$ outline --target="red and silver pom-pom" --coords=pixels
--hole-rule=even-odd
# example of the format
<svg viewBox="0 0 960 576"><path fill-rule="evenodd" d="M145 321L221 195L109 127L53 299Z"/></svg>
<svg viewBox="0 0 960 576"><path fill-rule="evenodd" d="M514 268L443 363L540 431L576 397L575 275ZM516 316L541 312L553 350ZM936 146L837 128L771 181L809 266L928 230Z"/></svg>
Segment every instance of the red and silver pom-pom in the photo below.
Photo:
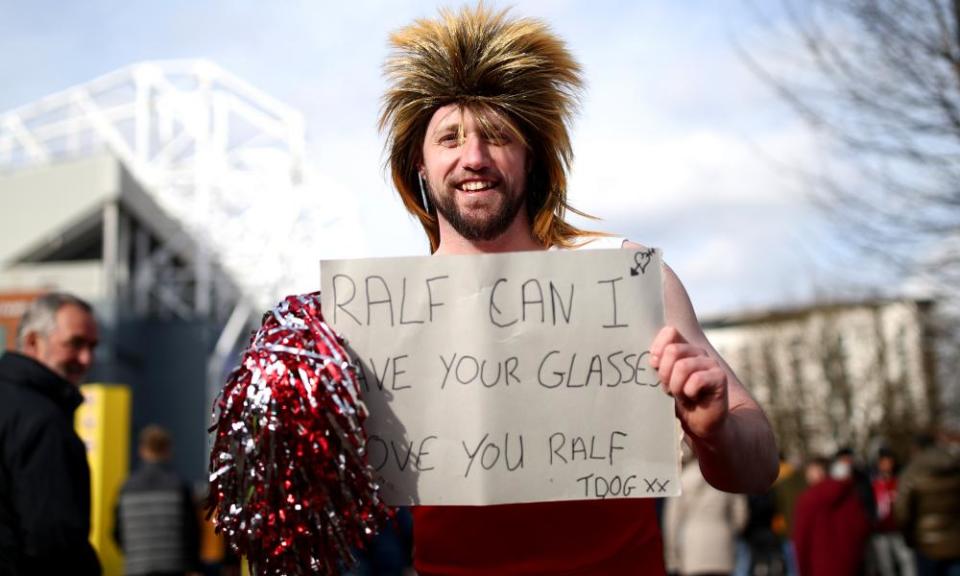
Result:
<svg viewBox="0 0 960 576"><path fill-rule="evenodd" d="M210 505L218 531L224 533L234 550L247 557L256 575L336 574L354 562L353 551L361 547L390 518L390 511L381 500L364 452L366 408L358 396L357 369L321 315L319 293L288 297L268 314L215 403L215 436L210 463Z"/></svg>

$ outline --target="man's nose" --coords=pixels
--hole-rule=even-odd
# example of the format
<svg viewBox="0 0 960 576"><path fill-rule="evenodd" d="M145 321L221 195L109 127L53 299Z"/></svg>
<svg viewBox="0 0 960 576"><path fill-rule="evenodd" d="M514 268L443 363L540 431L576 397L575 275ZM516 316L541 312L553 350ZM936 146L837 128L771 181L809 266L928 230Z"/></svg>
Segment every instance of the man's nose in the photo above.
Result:
<svg viewBox="0 0 960 576"><path fill-rule="evenodd" d="M77 360L83 367L88 367L92 364L93 360L93 348L88 346L84 346L79 349L77 355Z"/></svg>
<svg viewBox="0 0 960 576"><path fill-rule="evenodd" d="M464 168L475 171L487 168L490 164L490 158L488 144L485 139L476 134L468 134L461 148L461 161Z"/></svg>

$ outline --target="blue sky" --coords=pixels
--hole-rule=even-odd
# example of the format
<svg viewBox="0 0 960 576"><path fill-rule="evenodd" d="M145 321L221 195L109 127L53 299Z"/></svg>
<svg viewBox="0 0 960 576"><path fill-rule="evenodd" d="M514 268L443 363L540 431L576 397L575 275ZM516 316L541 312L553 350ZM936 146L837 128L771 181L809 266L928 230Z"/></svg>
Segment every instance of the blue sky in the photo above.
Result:
<svg viewBox="0 0 960 576"><path fill-rule="evenodd" d="M556 1L517 2L513 12L545 19L567 42L584 67L588 88L573 132L576 157L569 196L575 206L604 219L596 226L660 248L686 284L699 311L709 314L807 301L850 280L850 256L808 205L799 181L779 167L822 163L825 155L802 124L746 70L731 47L731 38L751 39L764 30L739 2L687 1L674 2ZM395 198L383 172L382 140L375 127L383 85L380 73L388 33L418 17L432 16L443 3L427 1L354 2L69 2L0 0L0 111L5 111L140 60L204 57L303 112L306 118L310 161L325 186L357 200L366 244L362 255L378 256L426 253L422 235ZM775 37L767 36L763 45L783 49Z"/></svg>

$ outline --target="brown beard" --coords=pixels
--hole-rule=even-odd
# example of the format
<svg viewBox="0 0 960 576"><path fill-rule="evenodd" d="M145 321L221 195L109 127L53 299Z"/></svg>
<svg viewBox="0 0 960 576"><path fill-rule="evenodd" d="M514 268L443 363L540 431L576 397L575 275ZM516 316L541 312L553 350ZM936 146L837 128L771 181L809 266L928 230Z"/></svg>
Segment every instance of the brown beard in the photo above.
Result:
<svg viewBox="0 0 960 576"><path fill-rule="evenodd" d="M517 216L524 203L523 193L513 196L502 193L507 202L500 204L498 211L480 220L469 218L462 213L457 205L453 194L438 196L428 184L429 195L437 210L462 237L471 241L487 241L494 240L505 232Z"/></svg>

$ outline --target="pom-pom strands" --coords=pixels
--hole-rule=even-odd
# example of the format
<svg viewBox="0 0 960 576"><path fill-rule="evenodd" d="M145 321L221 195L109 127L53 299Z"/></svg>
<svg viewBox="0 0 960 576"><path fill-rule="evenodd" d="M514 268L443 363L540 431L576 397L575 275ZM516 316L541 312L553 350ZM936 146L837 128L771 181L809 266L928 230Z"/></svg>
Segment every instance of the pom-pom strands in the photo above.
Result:
<svg viewBox="0 0 960 576"><path fill-rule="evenodd" d="M319 293L288 297L264 317L263 324L242 357L241 365L232 373L215 403L215 436L210 463L210 505L217 526L237 552L247 556L254 574L269 576L308 574L337 574L354 560L351 550L361 547L391 516L380 498L365 456L365 436L362 426L367 410L358 397L357 370L341 346L340 340L322 320Z"/></svg>

